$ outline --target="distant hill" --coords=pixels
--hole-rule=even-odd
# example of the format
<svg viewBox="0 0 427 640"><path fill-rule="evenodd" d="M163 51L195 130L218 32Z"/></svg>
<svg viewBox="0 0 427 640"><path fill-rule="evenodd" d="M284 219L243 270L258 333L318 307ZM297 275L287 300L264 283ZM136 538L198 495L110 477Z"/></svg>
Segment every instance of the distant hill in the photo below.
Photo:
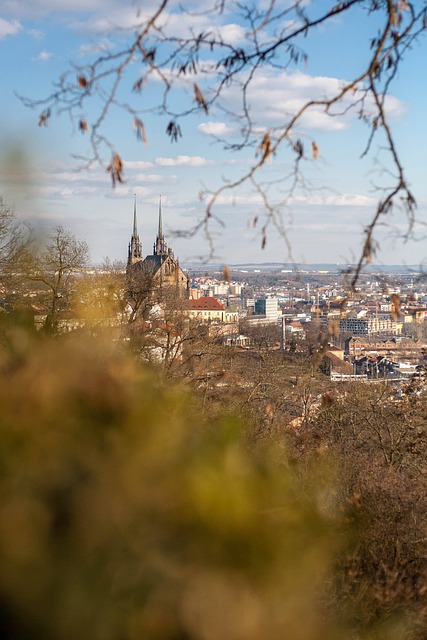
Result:
<svg viewBox="0 0 427 640"><path fill-rule="evenodd" d="M326 263L298 264L290 263L262 262L264 263L240 263L227 265L231 271L270 272L290 271L291 272L319 272L342 273L353 269L355 265L348 264ZM418 274L427 272L427 266L424 270L423 265L377 265L371 264L364 267L363 273L380 274ZM210 264L194 263L183 263L184 268L194 272L222 272L224 268L224 264L214 263Z"/></svg>

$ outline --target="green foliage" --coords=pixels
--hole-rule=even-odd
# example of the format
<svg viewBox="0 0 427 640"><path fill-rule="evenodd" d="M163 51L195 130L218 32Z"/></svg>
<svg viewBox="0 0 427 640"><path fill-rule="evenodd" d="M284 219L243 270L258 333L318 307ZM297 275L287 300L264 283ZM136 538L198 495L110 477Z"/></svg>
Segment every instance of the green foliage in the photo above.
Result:
<svg viewBox="0 0 427 640"><path fill-rule="evenodd" d="M326 615L319 597L340 545L339 522L331 503L328 476L311 474L312 488L300 481L277 444L253 450L248 447L240 423L231 415L203 417L198 401L180 385L161 383L151 372L119 354L110 344L93 340L29 338L19 351L19 340L9 336L1 353L0 416L0 631L2 638L105 640L150 638L155 639L252 640L287 637L305 640L343 637Z"/></svg>

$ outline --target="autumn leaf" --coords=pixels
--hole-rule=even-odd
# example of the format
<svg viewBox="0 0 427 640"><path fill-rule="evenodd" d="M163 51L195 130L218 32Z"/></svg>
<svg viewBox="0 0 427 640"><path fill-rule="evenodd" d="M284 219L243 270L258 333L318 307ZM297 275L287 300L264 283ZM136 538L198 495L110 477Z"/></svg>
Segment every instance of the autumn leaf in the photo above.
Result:
<svg viewBox="0 0 427 640"><path fill-rule="evenodd" d="M194 87L195 101L198 105L202 107L206 114L208 114L208 109L206 101L203 94L197 84L194 84Z"/></svg>
<svg viewBox="0 0 427 640"><path fill-rule="evenodd" d="M296 153L299 159L303 157L304 151L303 145L300 139L298 139L294 145L294 150Z"/></svg>
<svg viewBox="0 0 427 640"><path fill-rule="evenodd" d="M401 302L400 297L398 294L394 293L390 295L391 306L392 304L391 310L391 314L394 321L398 321L397 320L401 312Z"/></svg>
<svg viewBox="0 0 427 640"><path fill-rule="evenodd" d="M133 127L136 132L137 139L144 142L146 145L147 143L147 138L145 128L143 123L140 119L135 116L133 124Z"/></svg>
<svg viewBox="0 0 427 640"><path fill-rule="evenodd" d="M318 159L320 152L319 148L315 141L312 141L312 155L314 160Z"/></svg>
<svg viewBox="0 0 427 640"><path fill-rule="evenodd" d="M366 264L370 264L374 255L375 251L370 237L367 237L363 249L363 258Z"/></svg>
<svg viewBox="0 0 427 640"><path fill-rule="evenodd" d="M38 126L48 126L51 114L51 110L47 109L41 113L39 117Z"/></svg>
<svg viewBox="0 0 427 640"><path fill-rule="evenodd" d="M271 138L270 137L269 132L266 132L261 142L256 151L256 155L261 154L261 164L265 162L266 160L271 158L272 152Z"/></svg>
<svg viewBox="0 0 427 640"><path fill-rule="evenodd" d="M85 118L81 118L79 122L79 130L83 133L87 132L89 128L89 126Z"/></svg>
<svg viewBox="0 0 427 640"><path fill-rule="evenodd" d="M84 75L81 75L77 77L77 81L80 88L85 88L89 85L88 81Z"/></svg>
<svg viewBox="0 0 427 640"><path fill-rule="evenodd" d="M141 90L145 82L145 78L141 77L134 83L132 87L132 91L135 92L139 93Z"/></svg>
<svg viewBox="0 0 427 640"><path fill-rule="evenodd" d="M109 172L112 180L112 187L115 188L117 182L124 183L123 176L123 163L121 158L119 154L114 153L110 164L107 168L107 172Z"/></svg>

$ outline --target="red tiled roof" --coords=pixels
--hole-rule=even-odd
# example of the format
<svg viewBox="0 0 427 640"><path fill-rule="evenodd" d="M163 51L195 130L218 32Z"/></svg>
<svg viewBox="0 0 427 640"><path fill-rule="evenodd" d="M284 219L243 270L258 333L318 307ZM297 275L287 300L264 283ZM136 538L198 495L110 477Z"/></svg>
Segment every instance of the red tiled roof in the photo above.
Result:
<svg viewBox="0 0 427 640"><path fill-rule="evenodd" d="M221 311L226 310L224 306L220 301L212 297L204 296L200 298L192 300L184 300L184 308L195 311L200 310Z"/></svg>

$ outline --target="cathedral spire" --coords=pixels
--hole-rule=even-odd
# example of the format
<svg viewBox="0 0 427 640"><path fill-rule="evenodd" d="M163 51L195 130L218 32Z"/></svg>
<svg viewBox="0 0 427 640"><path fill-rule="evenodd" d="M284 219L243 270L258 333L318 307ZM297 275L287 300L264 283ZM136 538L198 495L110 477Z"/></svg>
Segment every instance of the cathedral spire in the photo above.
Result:
<svg viewBox="0 0 427 640"><path fill-rule="evenodd" d="M134 197L134 204L133 227L133 231L129 245L128 250L128 266L138 261L142 260L142 243L140 242L137 230L137 217L136 198L136 194Z"/></svg>
<svg viewBox="0 0 427 640"><path fill-rule="evenodd" d="M133 236L136 237L138 236L137 229L137 221L136 202L136 194L134 194L134 211L133 230Z"/></svg>
<svg viewBox="0 0 427 640"><path fill-rule="evenodd" d="M158 231L158 235L159 237L163 237L162 220L162 211L161 194L159 197L159 212Z"/></svg>
<svg viewBox="0 0 427 640"><path fill-rule="evenodd" d="M158 255L163 256L167 254L167 246L164 237L163 232L162 209L161 196L160 194L159 207L158 232L154 246L154 252L153 250L154 255Z"/></svg>

